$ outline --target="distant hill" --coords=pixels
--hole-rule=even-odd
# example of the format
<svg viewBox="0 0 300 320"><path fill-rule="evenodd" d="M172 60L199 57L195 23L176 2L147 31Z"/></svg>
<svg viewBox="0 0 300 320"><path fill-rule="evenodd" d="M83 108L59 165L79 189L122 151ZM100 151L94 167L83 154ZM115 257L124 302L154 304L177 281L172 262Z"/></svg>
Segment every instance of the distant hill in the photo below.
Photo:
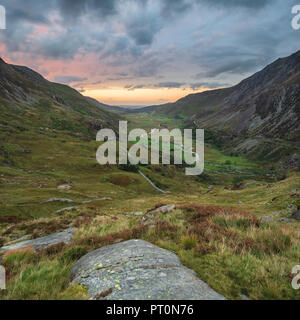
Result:
<svg viewBox="0 0 300 320"><path fill-rule="evenodd" d="M90 97L86 97L88 100L96 104L101 108L106 110L119 112L123 112L127 109L125 108L116 106L112 106L104 104L95 99Z"/></svg>
<svg viewBox="0 0 300 320"><path fill-rule="evenodd" d="M39 127L47 127L51 129L67 130L84 134L93 135L98 130L103 127L117 128L117 124L118 116L106 110L100 109L96 103L87 99L78 92L66 85L50 82L36 72L26 67L7 64L0 57L0 128L13 127L26 127L30 128Z"/></svg>

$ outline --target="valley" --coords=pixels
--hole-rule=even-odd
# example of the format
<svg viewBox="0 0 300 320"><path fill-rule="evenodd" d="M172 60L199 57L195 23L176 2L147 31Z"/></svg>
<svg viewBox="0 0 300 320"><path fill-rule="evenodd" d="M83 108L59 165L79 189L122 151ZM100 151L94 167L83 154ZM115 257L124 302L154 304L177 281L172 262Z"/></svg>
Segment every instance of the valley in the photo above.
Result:
<svg viewBox="0 0 300 320"><path fill-rule="evenodd" d="M14 73L21 69L2 64L1 81L0 154L0 244L4 246L27 239L35 239L71 228L76 228L72 241L68 244L60 243L37 252L30 248L3 253L2 262L8 273L7 291L0 291L0 299L89 299L90 295L84 287L70 282L70 270L82 256L95 249L133 239L141 239L176 253L184 265L196 272L200 279L228 299L300 299L299 292L291 288L292 268L299 263L300 253L299 221L291 217L300 205L300 172L297 166L286 167L279 161L265 161L243 152L236 151L219 141L212 127L208 125L205 140L205 170L201 176L185 176L184 166L144 165L133 166L111 165L100 166L96 160L96 151L100 144L96 140L96 131L105 127L117 128L117 123L120 119L129 121L129 129L141 128L149 132L154 128L187 128L187 114L175 117L173 113L155 110L137 110L131 113L104 110L71 89L39 79L26 69L22 69L22 75ZM298 153L299 145L284 139L275 143L293 146L291 154ZM150 216L150 212L166 205L175 206L172 210ZM148 180L167 193L162 193L155 189ZM22 79L24 71L29 80Z"/></svg>

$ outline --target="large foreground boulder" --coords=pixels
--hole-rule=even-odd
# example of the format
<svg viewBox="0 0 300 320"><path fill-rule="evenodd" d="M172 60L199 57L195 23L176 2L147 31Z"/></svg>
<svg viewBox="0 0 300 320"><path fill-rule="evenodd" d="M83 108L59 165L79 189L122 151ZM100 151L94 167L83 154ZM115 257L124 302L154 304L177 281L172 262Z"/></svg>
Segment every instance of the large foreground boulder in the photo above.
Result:
<svg viewBox="0 0 300 320"><path fill-rule="evenodd" d="M116 300L120 299L129 300L180 300L224 300L225 298L213 290L205 283L199 279L193 271L183 266L176 254L141 240L131 240L128 241L104 247L91 252L80 259L71 270L71 281L78 283L86 287L93 299L99 299Z"/></svg>
<svg viewBox="0 0 300 320"><path fill-rule="evenodd" d="M67 244L70 243L73 237L73 234L76 229L75 228L71 228L61 232L52 234L44 237L38 238L31 240L24 241L16 243L6 246L0 248L0 253L3 252L7 252L13 250L18 250L30 247L35 250L38 251L48 247L59 243L63 243Z"/></svg>

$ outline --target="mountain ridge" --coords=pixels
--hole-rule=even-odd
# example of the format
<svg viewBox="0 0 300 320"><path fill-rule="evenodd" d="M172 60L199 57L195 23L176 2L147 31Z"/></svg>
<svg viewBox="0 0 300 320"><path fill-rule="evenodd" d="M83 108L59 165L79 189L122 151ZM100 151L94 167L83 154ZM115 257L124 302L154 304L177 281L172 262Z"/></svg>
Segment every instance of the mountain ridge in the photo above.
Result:
<svg viewBox="0 0 300 320"><path fill-rule="evenodd" d="M195 93L182 98L175 102L155 107L149 106L137 112L152 112L164 114L171 116L184 118L186 127L194 127L213 131L224 139L225 146L234 151L241 151L245 153L259 154L262 159L265 149L261 144L272 142L272 147L268 146L269 150L267 153L278 151L278 158L282 154L279 149L286 149L284 154L290 154L295 146L299 147L300 135L300 50L285 58L280 58L256 73L232 87L207 91L202 93ZM273 145L276 141L287 142L290 146L283 146Z"/></svg>
<svg viewBox="0 0 300 320"><path fill-rule="evenodd" d="M0 107L1 111L0 124L5 125L17 122L21 126L27 125L28 128L46 126L53 129L70 129L75 132L78 131L85 134L94 135L96 131L103 127L107 127L116 129L118 126L116 121L122 117L100 107L94 102L87 99L77 91L69 86L49 81L35 71L27 67L8 64L0 57Z"/></svg>

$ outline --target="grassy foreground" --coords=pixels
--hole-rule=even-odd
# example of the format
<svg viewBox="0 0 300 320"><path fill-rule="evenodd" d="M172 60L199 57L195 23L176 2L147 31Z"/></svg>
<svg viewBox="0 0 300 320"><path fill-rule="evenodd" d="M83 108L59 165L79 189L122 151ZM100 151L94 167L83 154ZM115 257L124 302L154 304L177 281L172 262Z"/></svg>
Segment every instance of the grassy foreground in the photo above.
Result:
<svg viewBox="0 0 300 320"><path fill-rule="evenodd" d="M25 235L35 238L73 227L78 228L70 245L59 244L37 253L29 249L12 252L5 255L2 262L8 273L7 291L0 291L0 299L90 299L84 287L69 284L70 269L79 258L91 250L107 245L130 239L144 239L164 248L176 252L184 264L193 270L216 291L230 299L241 299L243 294L252 299L300 299L300 292L293 289L291 285L292 276L291 269L300 262L300 242L299 223L281 223L280 218L288 217L299 203L300 173L295 171L280 179L276 176L276 172L267 170L258 163L250 161L240 156L227 156L207 143L205 153L205 173L198 177L186 177L180 167L146 166L140 168L155 184L170 193L162 195L155 190L136 172L116 166L99 166L94 159L98 144L84 136L78 136L67 130L33 128L28 132L20 132L2 137L0 171L0 245L9 243ZM177 209L166 214L158 214L150 225L142 224L139 217L133 216L131 212L141 211L145 213L163 204L175 204ZM160 124L166 119L158 118L147 124L147 130ZM53 197L72 200L71 204L58 201L46 201ZM71 190L57 189L61 184L70 184ZM271 223L261 222L261 216L272 217ZM132 119L132 125L139 127L139 120ZM58 211L70 206L75 207L67 211ZM166 125L177 126L175 122L169 121Z"/></svg>
<svg viewBox="0 0 300 320"><path fill-rule="evenodd" d="M138 238L147 240L157 245L176 252L184 264L198 273L199 277L220 293L231 299L241 299L241 293L252 299L300 299L299 292L291 287L292 267L300 261L300 239L298 223L264 223L258 218L262 214L270 214L280 207L270 199L297 183L299 176L287 178L279 187L276 183L268 187L272 191L264 194L262 191L265 186L255 187L240 191L227 191L232 194L221 207L220 203L226 198L222 193L220 187L209 193L202 192L197 195L175 196L171 194L164 196L149 196L142 199L120 200L115 208L104 208L95 204L76 209L61 216L6 224L5 236L9 238L10 228L21 235L22 233L43 235L56 231L62 230L71 225L78 228L71 245L58 244L36 254L30 249L8 253L2 261L8 272L8 290L1 293L1 299L89 299L88 295L84 288L74 285L69 286L69 270L80 257L93 249L125 240ZM157 201L155 208L165 203L178 205L173 212L157 215L151 225L142 224L139 218L129 214L132 210L148 212ZM246 203L255 195L256 203L249 211ZM233 205L236 199L241 199L246 205Z"/></svg>

